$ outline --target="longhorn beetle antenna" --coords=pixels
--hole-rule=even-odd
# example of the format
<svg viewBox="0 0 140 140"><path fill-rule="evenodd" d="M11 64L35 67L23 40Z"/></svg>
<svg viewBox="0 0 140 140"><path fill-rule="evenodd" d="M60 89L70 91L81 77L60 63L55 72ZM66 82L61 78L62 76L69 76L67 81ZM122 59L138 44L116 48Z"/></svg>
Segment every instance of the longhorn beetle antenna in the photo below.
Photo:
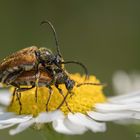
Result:
<svg viewBox="0 0 140 140"><path fill-rule="evenodd" d="M89 85L102 86L106 86L106 84L98 83L81 83L76 86L79 87L85 85Z"/></svg>
<svg viewBox="0 0 140 140"><path fill-rule="evenodd" d="M87 68L83 63L76 61L63 61L65 62L61 62L61 64L76 64L81 66L84 70L86 75L85 80L89 79L89 73Z"/></svg>
<svg viewBox="0 0 140 140"><path fill-rule="evenodd" d="M61 52L60 54L60 49L58 41L57 34L54 27L50 21L46 20L45 20L41 22L40 25L47 24L50 26L53 32L55 40L57 52L60 57L62 57ZM85 65L80 62L74 61L67 61L65 62L61 62L61 64L68 64L72 63L77 64L83 67L84 70L86 75L85 79L87 80L89 78L89 74L87 69Z"/></svg>
<svg viewBox="0 0 140 140"><path fill-rule="evenodd" d="M60 52L60 47L59 46L57 34L54 27L50 21L46 20L43 21L39 24L41 25L46 24L46 23L50 26L52 30L54 35L55 41L57 52L60 57L62 57L61 53Z"/></svg>
<svg viewBox="0 0 140 140"><path fill-rule="evenodd" d="M102 83L104 84L100 83L82 83L75 85L78 87L82 86L87 85L100 86L106 86L107 84Z"/></svg>

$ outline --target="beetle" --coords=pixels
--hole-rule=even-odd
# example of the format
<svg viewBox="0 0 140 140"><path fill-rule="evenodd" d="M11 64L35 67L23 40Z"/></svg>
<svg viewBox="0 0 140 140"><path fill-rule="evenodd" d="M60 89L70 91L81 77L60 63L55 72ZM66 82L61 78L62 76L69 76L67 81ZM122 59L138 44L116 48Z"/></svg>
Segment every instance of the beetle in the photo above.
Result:
<svg viewBox="0 0 140 140"><path fill-rule="evenodd" d="M75 81L69 78L68 74L66 72L59 69L56 74L55 77L55 81L54 81L52 76L47 72L46 71L44 68L40 68L39 71L40 75L39 73L38 86L39 87L47 87L49 90L49 94L48 99L46 103L46 111L48 111L48 106L52 93L52 85L56 87L58 90L60 94L64 99L60 105L56 108L59 109L65 101L67 108L71 111L66 101L65 100L67 97L70 92L71 94L71 91L74 85L75 85ZM11 104L14 100L15 93L19 102L20 108L19 114L21 113L22 107L22 106L19 95L18 93L22 93L20 92L25 91L33 88L34 87L35 87L36 78L34 72L34 70L29 70L31 71L25 71L11 83L15 88L13 95L13 100L12 98ZM65 84L68 91L66 95L65 97L63 93L63 92L59 87L60 84ZM28 87L31 86L30 88ZM24 89L23 87L24 85ZM29 88L26 88L27 87ZM36 98L37 100L37 97Z"/></svg>
<svg viewBox="0 0 140 140"><path fill-rule="evenodd" d="M76 85L76 81L75 81L69 77L69 74L65 71L61 69L58 68L55 77L55 81L53 81L53 77L47 72L46 71L42 66L39 70L40 75L38 81L38 87L47 87L49 90L49 94L48 99L46 103L46 111L48 111L48 106L52 93L52 85L56 87L61 95L62 95L63 99L62 101L56 109L58 109L65 103L69 111L72 112L68 105L68 102L67 104L66 100L67 97L70 93L72 98L72 90L75 85L78 87L82 86L83 85L102 85L99 83L87 83L85 82L81 83L77 83ZM14 100L14 97L15 93L19 102L20 108L19 114L21 113L22 109L22 104L19 97L18 92L20 93L20 92L28 90L35 86L35 82L36 76L35 78L34 70L29 70L31 71L25 71L10 84L13 85L16 87L13 94L13 98L11 104ZM60 88L59 87L60 84L65 84L66 88L69 91L65 94L67 95L64 95L62 89ZM23 86L27 87L31 86L31 88L20 88Z"/></svg>
<svg viewBox="0 0 140 140"><path fill-rule="evenodd" d="M55 85L63 97L63 95L62 91L59 87L59 84L65 84L66 87L68 91L69 94L73 88L75 84L75 81L70 79L68 74L64 66L64 64L68 64L72 63L77 64L83 67L85 71L86 75L86 79L88 79L88 71L84 64L81 63L76 61L64 61L60 52L56 31L50 21L44 21L40 23L42 24L41 25L45 23L49 24L54 34L56 45L57 54L52 53L48 48L39 48L35 46L29 47L16 52L5 58L0 62L0 82L5 84L7 85L11 85L15 87L15 91L20 92L31 89L32 88L40 86L40 81L39 79L40 71L42 68L51 80L51 82L46 84L44 80L43 81L44 85L50 89L50 94L51 92L51 85ZM21 88L21 87L23 81L25 85L28 85L28 82L31 87L29 88ZM36 100L37 102L37 89L35 93ZM21 106L21 102L20 102L19 98L18 98L20 106ZM34 77L34 78L33 82L31 79ZM29 75L26 75L28 71ZM63 102L65 102L65 96ZM47 105L49 101L49 99L48 98ZM63 104L64 103L62 103L59 107ZM28 78L28 80L24 79ZM16 82L19 81L18 83Z"/></svg>
<svg viewBox="0 0 140 140"><path fill-rule="evenodd" d="M40 24L48 23L52 29L55 39L57 52L56 54L52 53L48 48L39 48L35 46L29 47L16 52L5 58L0 62L0 82L5 84L7 85L11 85L12 82L24 72L27 71L34 70L36 78L36 82L37 81L38 69L40 65L54 78L57 70L54 70L58 68L62 70L66 70L65 69L63 65L65 64L74 63L79 65L83 67L85 71L87 77L85 78L88 78L88 73L87 69L82 63L74 61L63 61L62 55L61 55L58 43L56 32L52 24L48 21L44 21Z"/></svg>

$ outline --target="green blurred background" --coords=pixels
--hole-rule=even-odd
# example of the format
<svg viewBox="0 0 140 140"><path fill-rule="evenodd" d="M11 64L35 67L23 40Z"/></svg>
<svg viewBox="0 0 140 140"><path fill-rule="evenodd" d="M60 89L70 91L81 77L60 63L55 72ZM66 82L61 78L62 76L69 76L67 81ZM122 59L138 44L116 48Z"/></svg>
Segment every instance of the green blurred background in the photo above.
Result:
<svg viewBox="0 0 140 140"><path fill-rule="evenodd" d="M113 73L118 70L124 70L128 72L140 69L139 61L140 57L139 53L140 49L140 1L138 0L98 0L41 0L37 1L33 0L1 0L0 3L0 59L1 59L13 52L32 45L36 45L39 47L44 46L55 51L54 47L54 38L51 31L48 26L39 26L41 20L49 19L54 25L57 32L62 53L65 60L77 60L83 62L88 67L90 74L94 74L103 82L108 83L108 87L104 90L107 95L113 95L113 91L111 87L111 81ZM130 140L140 139L140 138L136 138L135 133L140 132L140 127L136 126L122 126L110 123L109 122L107 132L103 133L94 133L88 132L81 136L66 136L67 140L73 139L74 140L94 139L99 140L115 140L119 139L121 140L125 139ZM15 136L9 136L7 130L0 130L0 140L19 140L28 139L41 140L41 138L37 131L34 131L29 129L29 130ZM72 65L66 68L71 72L83 72L78 66Z"/></svg>

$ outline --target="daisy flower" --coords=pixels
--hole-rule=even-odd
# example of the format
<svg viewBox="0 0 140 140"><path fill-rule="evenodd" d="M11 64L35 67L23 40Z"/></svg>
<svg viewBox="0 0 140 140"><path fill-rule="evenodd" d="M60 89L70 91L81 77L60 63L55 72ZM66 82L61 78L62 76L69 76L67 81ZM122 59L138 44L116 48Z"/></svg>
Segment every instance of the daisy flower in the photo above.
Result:
<svg viewBox="0 0 140 140"><path fill-rule="evenodd" d="M111 121L115 122L120 120L124 120L131 119L136 120L140 119L140 95L139 93L133 94L134 95L129 94L120 96L112 97L106 97L103 92L103 86L99 85L84 85L79 87L75 86L73 89L73 95L69 94L66 99L66 102L61 106L59 110L55 110L60 104L63 100L62 96L54 86L50 101L48 105L48 112L46 112L46 102L49 96L48 88L42 87L38 87L38 93L37 102L35 102L35 88L21 93L20 102L21 100L22 106L21 115L19 115L20 106L16 96L11 104L11 94L3 90L0 94L0 103L4 105L0 109L0 129L4 129L12 126L16 126L9 131L10 135L14 135L21 132L34 125L38 128L42 125L52 124L52 128L56 131L60 133L72 135L77 134L82 134L89 130L93 132L106 132L106 122ZM71 74L70 77L79 83L83 83L85 77L78 74ZM95 76L90 76L88 81L85 82L99 83ZM61 85L60 87L65 95L68 93L64 85ZM137 97L139 100L132 100Z"/></svg>

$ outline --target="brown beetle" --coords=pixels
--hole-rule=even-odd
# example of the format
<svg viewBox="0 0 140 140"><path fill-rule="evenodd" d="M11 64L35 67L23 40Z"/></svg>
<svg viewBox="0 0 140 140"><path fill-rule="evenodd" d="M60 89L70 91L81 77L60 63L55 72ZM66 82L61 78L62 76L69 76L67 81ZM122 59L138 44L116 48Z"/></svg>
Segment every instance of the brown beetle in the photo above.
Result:
<svg viewBox="0 0 140 140"><path fill-rule="evenodd" d="M59 87L60 84L64 84L64 81L60 79L66 78L66 76L67 74L63 72L62 71L57 73L55 76L55 81L54 81L52 76L47 73L46 70L41 68L40 70L39 68L39 76L38 83L38 87L47 87L49 90L49 94L46 104L46 111L48 111L48 105L51 97L52 91L52 87L50 86L54 85L58 90L61 94L64 99L56 109L59 109L65 101L65 103L66 105L69 110L70 111L71 111L66 101L65 100L69 93L71 93L71 90L69 89L65 97L63 93L63 92ZM19 114L20 113L21 115L22 108L22 104L20 100L20 96L19 96L21 92L31 89L34 87L36 88L36 92L37 91L37 87L35 85L36 79L35 74L33 70L29 70L31 71L25 71L10 84L15 86L15 89L13 93L13 98L11 104L13 103L15 94L16 94L16 96L19 102L20 108ZM74 81L70 79L66 79L72 82ZM35 93L36 97L35 95L36 98L35 98L37 101L37 93L36 95ZM69 78L68 75L67 78ZM73 83L73 85L74 87L74 83ZM59 76L61 75L62 77ZM24 89L23 87L24 85Z"/></svg>
<svg viewBox="0 0 140 140"><path fill-rule="evenodd" d="M42 86L42 85L49 88L50 90L50 96L51 94L51 85L55 85L63 97L63 91L59 88L59 84L65 84L66 87L68 91L69 94L73 88L75 84L75 81L71 79L70 78L68 74L63 65L65 64L74 63L79 65L83 67L85 71L86 75L86 80L88 77L88 73L87 69L82 63L75 61L63 61L63 59L59 48L57 36L54 28L52 24L48 21L44 21L40 24L42 24L46 23L50 25L54 34L56 44L57 52L56 54L53 54L49 49L45 48L39 48L35 46L23 49L14 53L6 58L0 62L0 82L5 84L7 85L11 85L15 87L15 91L20 92L30 89L34 87ZM21 85L23 85L32 86L29 88L22 88ZM37 89L35 95L37 101ZM19 98L18 98L20 106L21 106L21 102L20 102ZM90 83L96 85L96 83ZM64 97L64 103L66 97ZM49 101L49 99L48 98L47 105ZM40 77L41 78L43 79L41 81ZM21 109L20 107L20 111L21 113ZM82 83L85 84L87 83Z"/></svg>

